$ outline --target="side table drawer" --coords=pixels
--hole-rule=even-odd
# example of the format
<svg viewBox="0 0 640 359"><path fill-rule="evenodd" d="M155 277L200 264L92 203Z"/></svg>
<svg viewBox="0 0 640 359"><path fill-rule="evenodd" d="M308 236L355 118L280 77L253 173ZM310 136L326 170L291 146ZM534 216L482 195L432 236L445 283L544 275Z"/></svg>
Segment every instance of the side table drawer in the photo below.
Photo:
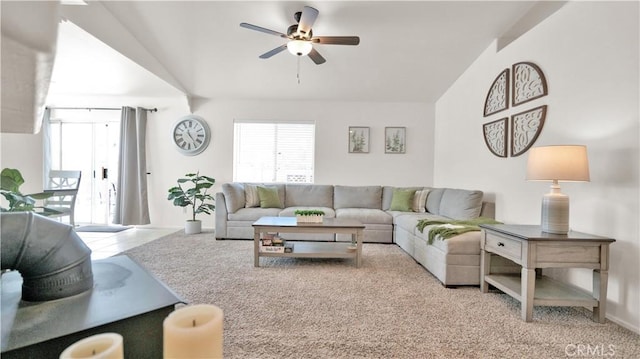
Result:
<svg viewBox="0 0 640 359"><path fill-rule="evenodd" d="M508 258L515 261L520 262L522 253L522 244L520 241L501 236L487 231L485 239L485 248L489 251Z"/></svg>

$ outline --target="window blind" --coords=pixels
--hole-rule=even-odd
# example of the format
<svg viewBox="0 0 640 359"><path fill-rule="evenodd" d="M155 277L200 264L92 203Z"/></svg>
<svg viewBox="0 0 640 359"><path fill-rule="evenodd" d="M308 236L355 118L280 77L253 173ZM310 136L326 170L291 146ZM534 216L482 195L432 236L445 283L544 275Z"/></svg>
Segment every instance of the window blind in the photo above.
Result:
<svg viewBox="0 0 640 359"><path fill-rule="evenodd" d="M234 181L241 182L252 182L313 183L314 165L315 131L315 123L307 121L234 121L234 164L233 173Z"/></svg>

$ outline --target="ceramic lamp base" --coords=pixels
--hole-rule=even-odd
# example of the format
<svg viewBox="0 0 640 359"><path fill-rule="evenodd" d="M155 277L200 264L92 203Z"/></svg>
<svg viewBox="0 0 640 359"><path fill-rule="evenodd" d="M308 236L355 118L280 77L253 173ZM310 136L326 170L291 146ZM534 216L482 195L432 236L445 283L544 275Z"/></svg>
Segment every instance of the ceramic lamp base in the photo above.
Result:
<svg viewBox="0 0 640 359"><path fill-rule="evenodd" d="M541 224L543 232L555 234L567 234L569 231L569 197L566 195L559 192L559 187L556 189L552 187L552 192L547 194L543 198L542 205Z"/></svg>

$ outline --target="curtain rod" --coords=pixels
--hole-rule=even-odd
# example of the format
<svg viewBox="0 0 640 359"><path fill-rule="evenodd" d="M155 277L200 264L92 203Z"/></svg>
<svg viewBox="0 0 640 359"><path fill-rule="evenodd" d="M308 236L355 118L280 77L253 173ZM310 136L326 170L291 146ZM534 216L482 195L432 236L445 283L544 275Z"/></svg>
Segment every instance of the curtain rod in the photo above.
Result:
<svg viewBox="0 0 640 359"><path fill-rule="evenodd" d="M96 110L121 110L121 108L117 108L97 107L45 107L48 109L73 110L89 110L87 111ZM148 108L143 108L143 110L153 112L158 112L157 108L147 109Z"/></svg>

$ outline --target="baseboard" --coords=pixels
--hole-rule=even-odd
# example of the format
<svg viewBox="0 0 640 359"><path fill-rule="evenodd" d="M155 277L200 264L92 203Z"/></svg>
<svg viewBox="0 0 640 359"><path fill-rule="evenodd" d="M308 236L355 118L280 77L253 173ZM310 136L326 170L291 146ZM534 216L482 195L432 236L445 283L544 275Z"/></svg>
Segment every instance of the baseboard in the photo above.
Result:
<svg viewBox="0 0 640 359"><path fill-rule="evenodd" d="M606 318L611 321L637 334L640 334L640 327L636 326L633 325L633 324L614 316L610 315L606 315Z"/></svg>

